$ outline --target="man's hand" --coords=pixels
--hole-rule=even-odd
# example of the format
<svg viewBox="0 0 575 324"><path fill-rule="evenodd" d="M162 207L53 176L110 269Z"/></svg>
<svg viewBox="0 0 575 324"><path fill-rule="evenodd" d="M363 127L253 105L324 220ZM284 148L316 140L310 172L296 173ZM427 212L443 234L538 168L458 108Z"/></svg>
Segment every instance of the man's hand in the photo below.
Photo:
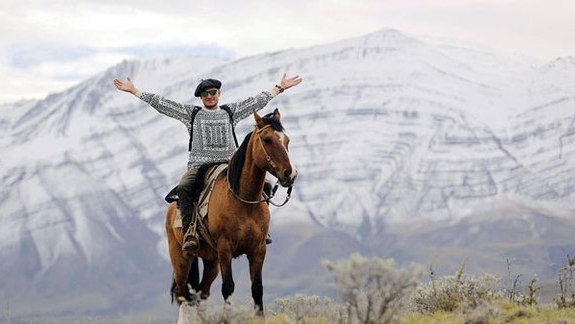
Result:
<svg viewBox="0 0 575 324"><path fill-rule="evenodd" d="M137 92L137 89L132 82L131 78L129 77L127 77L127 82L122 82L122 81L118 79L114 79L113 82L117 89L134 94L138 93Z"/></svg>
<svg viewBox="0 0 575 324"><path fill-rule="evenodd" d="M287 75L288 74L284 73L279 85L285 90L297 85L303 81L303 79L297 75L293 77L287 77Z"/></svg>

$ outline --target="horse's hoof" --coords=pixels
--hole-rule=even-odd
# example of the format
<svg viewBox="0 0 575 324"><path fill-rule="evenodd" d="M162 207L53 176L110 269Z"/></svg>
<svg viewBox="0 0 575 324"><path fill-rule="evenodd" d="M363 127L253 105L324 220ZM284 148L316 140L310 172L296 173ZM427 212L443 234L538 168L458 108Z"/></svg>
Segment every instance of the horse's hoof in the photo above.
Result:
<svg viewBox="0 0 575 324"><path fill-rule="evenodd" d="M178 297L177 301L180 306L183 305L187 306L192 307L198 306L200 303L200 299L192 295L189 299L181 296L182 297Z"/></svg>
<svg viewBox="0 0 575 324"><path fill-rule="evenodd" d="M179 305L187 303L188 301L185 297L181 296L180 296L176 298L176 300Z"/></svg>

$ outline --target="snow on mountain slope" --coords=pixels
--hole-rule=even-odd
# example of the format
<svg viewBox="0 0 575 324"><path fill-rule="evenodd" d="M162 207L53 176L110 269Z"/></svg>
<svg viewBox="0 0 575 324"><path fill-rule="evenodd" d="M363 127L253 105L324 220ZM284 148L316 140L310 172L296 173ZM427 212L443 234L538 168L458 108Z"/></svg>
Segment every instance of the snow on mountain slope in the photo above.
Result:
<svg viewBox="0 0 575 324"><path fill-rule="evenodd" d="M73 260L83 260L65 269L81 280L94 283L85 273L87 269L107 269L124 279L131 271L142 278L154 277L157 267L143 273L137 266L149 262L157 265L158 255L166 259L163 225L164 195L177 182L187 163L187 132L185 126L158 113L130 95L114 89L112 78L130 76L141 90L154 92L179 102L195 102L192 93L200 78L213 77L223 80L221 103L232 102L271 88L284 73L301 75L305 82L274 99L265 111L278 107L291 140L290 154L300 173L292 201L284 209L273 209L274 226L303 220L345 232L366 242L384 232L390 223L457 221L474 215L477 208L502 199L533 201L571 216L575 205L575 113L575 64L573 58L561 58L547 64L492 53L456 44L412 37L390 29L368 35L331 44L258 55L232 61L193 58L124 62L62 93L53 94L43 100L0 106L0 212L0 259L9 261L0 270L1 276L17 278L0 288L11 290L33 277L36 283L55 283L63 279L51 274ZM250 130L253 121L250 117L237 127L239 138ZM120 296L113 288L109 295Z"/></svg>

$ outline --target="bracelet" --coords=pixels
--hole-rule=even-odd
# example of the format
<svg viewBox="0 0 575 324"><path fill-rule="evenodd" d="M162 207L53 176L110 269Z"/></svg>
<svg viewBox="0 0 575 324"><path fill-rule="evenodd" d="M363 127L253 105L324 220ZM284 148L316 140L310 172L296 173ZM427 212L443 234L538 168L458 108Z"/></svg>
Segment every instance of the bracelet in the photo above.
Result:
<svg viewBox="0 0 575 324"><path fill-rule="evenodd" d="M276 84L275 87L276 88L278 89L279 93L282 93L285 89L279 85Z"/></svg>

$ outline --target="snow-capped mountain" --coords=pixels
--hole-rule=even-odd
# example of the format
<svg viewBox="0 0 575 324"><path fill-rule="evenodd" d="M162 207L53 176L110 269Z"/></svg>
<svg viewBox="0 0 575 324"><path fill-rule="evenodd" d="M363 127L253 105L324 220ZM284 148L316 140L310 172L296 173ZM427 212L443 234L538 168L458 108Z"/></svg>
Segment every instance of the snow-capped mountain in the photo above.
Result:
<svg viewBox="0 0 575 324"><path fill-rule="evenodd" d="M233 61L193 58L124 62L62 93L53 94L40 101L29 101L0 107L0 260L1 290L24 301L23 289L40 299L47 298L59 305L59 315L70 311L79 296L100 302L101 313L138 302L141 308L157 301L154 296L165 291L170 276L163 230L164 196L184 172L187 159L187 132L184 125L158 113L133 96L115 90L111 79L131 76L138 88L181 102L193 102L193 90L201 78L212 77L223 80L221 103L236 101L272 87L284 72L301 75L305 82L274 99L267 109L278 107L291 140L290 154L300 173L291 203L282 209L274 210L273 226L292 226L297 222L311 222L326 229L347 233L361 244L376 250L385 232L412 224L466 224L477 219L478 211L505 201L547 211L565 226L572 226L575 198L575 58L560 58L548 63L512 57L452 43L412 37L393 30L384 30L358 38L314 47L262 54ZM237 135L246 134L253 123L250 118L239 125Z"/></svg>

